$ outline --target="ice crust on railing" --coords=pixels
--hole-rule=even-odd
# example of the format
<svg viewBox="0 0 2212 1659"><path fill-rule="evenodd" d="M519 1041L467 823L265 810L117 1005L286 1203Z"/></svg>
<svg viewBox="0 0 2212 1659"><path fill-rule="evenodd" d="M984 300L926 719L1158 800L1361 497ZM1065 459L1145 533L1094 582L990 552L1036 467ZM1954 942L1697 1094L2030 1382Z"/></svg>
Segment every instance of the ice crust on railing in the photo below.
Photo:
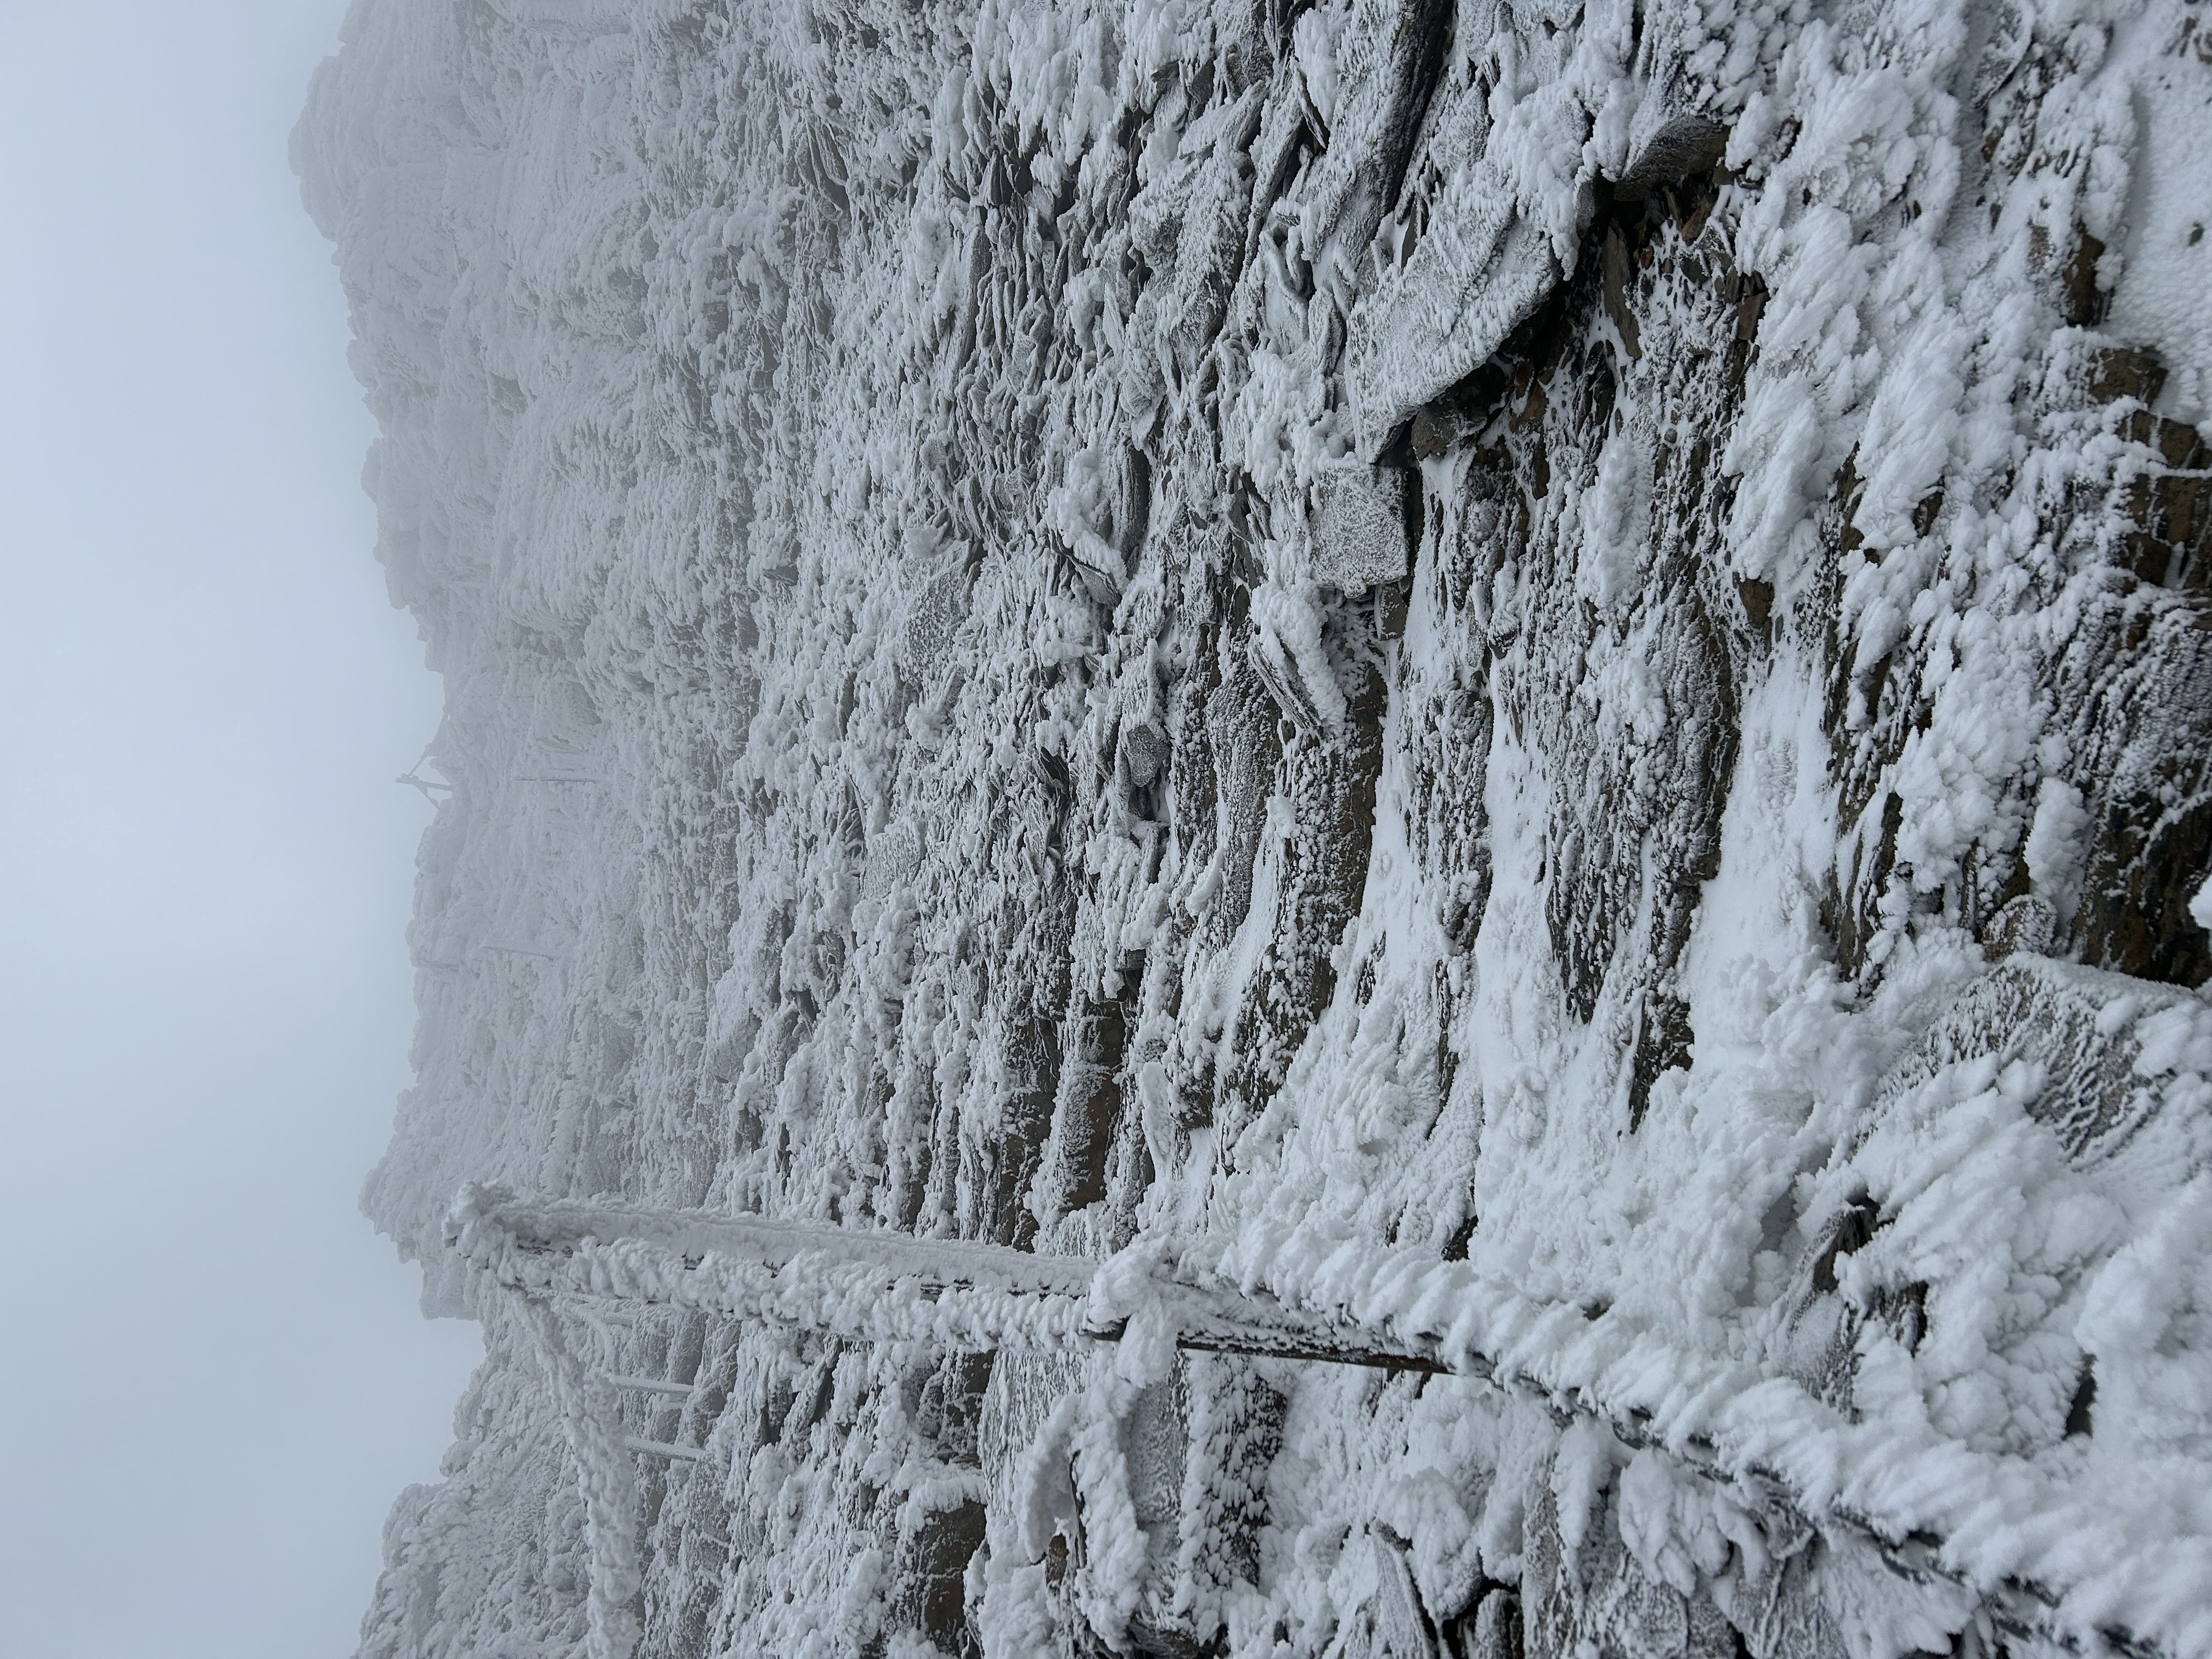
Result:
<svg viewBox="0 0 2212 1659"><path fill-rule="evenodd" d="M863 1341L984 1352L1007 1347L1058 1352L1079 1339L1117 1342L1123 1371L1152 1373L1179 1347L1340 1363L1434 1369L1428 1344L1392 1352L1355 1322L1295 1312L1213 1275L1162 1276L1171 1249L1164 1241L1139 1240L1103 1263L950 1240L920 1240L892 1232L865 1234L814 1224L601 1203L549 1203L520 1198L499 1187L467 1185L447 1216L447 1241L456 1258L530 1299L556 1297L687 1306Z"/></svg>
<svg viewBox="0 0 2212 1659"><path fill-rule="evenodd" d="M1024 1506L1034 1516L1055 1459L1071 1459L1097 1557L1086 1619L1104 1640L1121 1641L1139 1599L1145 1547L1133 1521L1117 1435L1139 1392L1169 1376L1179 1346L1235 1351L1273 1340L1285 1352L1417 1365L1480 1380L1548 1410L1620 1461L1623 1538L1683 1576L1667 1516L1679 1490L1729 1515L1750 1490L1871 1544L1899 1570L2000 1595L2027 1629L2061 1635L2111 1622L2112 1607L2144 1607L2212 1566L2201 1468L2182 1464L2121 1465L2109 1481L1955 1441L1936 1425L1861 1417L1755 1363L1714 1364L1613 1310L1535 1303L1465 1264L1308 1230L1252 1227L1231 1243L1144 1237L1100 1265L966 1243L611 1205L531 1203L496 1188L469 1187L455 1202L447 1227L459 1255L523 1296L542 1332L554 1331L542 1298L551 1292L690 1307L868 1341L943 1349L1051 1352L1108 1336L1121 1347L1081 1401L1065 1401L1025 1451ZM595 1529L620 1530L630 1474L600 1431L583 1478ZM2174 1219L2151 1243L2177 1247L2176 1228L2212 1243L2212 1175L2198 1174L2177 1193ZM617 1551L594 1620L610 1642L635 1640L619 1610L635 1589L635 1564ZM2194 1003L2172 1002L2152 1018L2148 1070L2171 1066ZM556 1392L574 1424L586 1421L588 1378L563 1356L556 1365ZM1954 1115L1946 1127L1976 1142L1968 1156L1990 1162L2014 1155L2002 1134ZM2139 1275L2142 1250L2115 1271Z"/></svg>

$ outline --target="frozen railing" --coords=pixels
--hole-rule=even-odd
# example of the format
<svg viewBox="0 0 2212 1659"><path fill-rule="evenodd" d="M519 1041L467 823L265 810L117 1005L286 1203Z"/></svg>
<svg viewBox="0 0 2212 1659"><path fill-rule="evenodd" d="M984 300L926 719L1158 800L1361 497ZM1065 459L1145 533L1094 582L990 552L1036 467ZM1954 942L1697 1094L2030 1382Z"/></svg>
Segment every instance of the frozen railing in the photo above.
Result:
<svg viewBox="0 0 2212 1659"><path fill-rule="evenodd" d="M632 1659L641 1638L638 1598L642 1582L634 1458L691 1466L708 1461L705 1451L623 1431L618 1395L690 1399L690 1386L584 1364L571 1349L567 1324L635 1323L620 1304L681 1307L818 1330L850 1340L975 1350L1060 1348L1081 1340L1166 1340L1184 1349L1441 1372L1448 1368L1434 1352L1375 1342L1358 1325L1300 1316L1267 1297L1164 1279L1139 1250L1103 1263L984 1245L746 1217L520 1198L497 1188L470 1186L458 1198L447 1225L447 1246L518 1299L549 1369L579 1468L592 1559L588 1610L592 1659Z"/></svg>
<svg viewBox="0 0 2212 1659"><path fill-rule="evenodd" d="M1541 1339L1587 1324L1583 1310L1540 1304L1477 1279L1464 1263L1435 1263L1438 1284L1398 1299L1431 1312L1454 1292L1467 1305L1443 1328L1394 1316L1376 1322L1292 1307L1266 1290L1233 1282L1142 1240L1106 1261L1036 1254L992 1245L761 1218L520 1197L496 1187L471 1185L459 1195L447 1226L447 1246L533 1310L566 1401L594 1514L594 1595L608 1620L600 1659L628 1659L635 1629L622 1591L636 1570L606 1449L697 1462L698 1451L600 1432L585 1412L574 1364L560 1352L555 1308L578 1301L672 1306L820 1331L845 1339L975 1351L1063 1349L1077 1342L1141 1340L1193 1351L1467 1376L1539 1406L1563 1426L1580 1418L1602 1423L1627 1446L1662 1451L1686 1471L1869 1542L1900 1578L1972 1588L1999 1631L2070 1650L2159 1659L2162 1646L2110 1627L2085 1633L2052 1587L2013 1575L1978 1583L1951 1560L1940 1525L1896 1526L1837 1501L1808 1499L1813 1484L1839 1492L1838 1455L1949 1477L1952 1505L1978 1504L1978 1487L2006 1485L2020 1471L1979 1468L1988 1458L1856 1425L1840 1431L1829 1408L1738 1364L1681 1382L1723 1432L1734 1413L1714 1398L1759 1396L1744 1421L1757 1426L1742 1453L1723 1453L1714 1432L1677 1432L1649 1411L1610 1409L1596 1388L1569 1379L1589 1366ZM681 1385L592 1374L590 1389L676 1393ZM1823 1473L1818 1482L1798 1478L1799 1466ZM2063 1510L2061 1493L2035 1508Z"/></svg>
<svg viewBox="0 0 2212 1659"><path fill-rule="evenodd" d="M1103 1263L985 1244L761 1218L519 1198L496 1188L470 1187L459 1196L448 1224L449 1243L467 1260L510 1290L541 1297L584 1296L686 1306L811 1328L860 1341L916 1341L972 1349L1059 1347L1076 1340L1121 1340L1135 1319L1152 1322L1176 1346L1186 1350L1441 1373L1455 1368L1422 1345L1384 1342L1353 1322L1334 1322L1288 1309L1265 1293L1158 1277L1139 1249Z"/></svg>

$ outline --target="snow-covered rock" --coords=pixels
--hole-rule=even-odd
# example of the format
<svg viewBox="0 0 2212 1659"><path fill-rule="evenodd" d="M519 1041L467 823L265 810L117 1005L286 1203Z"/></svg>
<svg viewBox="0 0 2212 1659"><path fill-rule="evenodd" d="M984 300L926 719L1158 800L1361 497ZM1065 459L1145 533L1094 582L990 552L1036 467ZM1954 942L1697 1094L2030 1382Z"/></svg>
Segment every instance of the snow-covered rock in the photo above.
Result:
<svg viewBox="0 0 2212 1659"><path fill-rule="evenodd" d="M309 206L336 243L372 408L381 558L447 685L416 916L417 1073L364 1206L424 1271L426 1307L482 1318L488 1346L441 1484L399 1501L365 1655L1753 1654L2212 1650L2212 333L2211 35L2184 0L1874 0L1853 6L1504 0L358 0L295 140ZM507 1294L447 1242L447 1212L464 1182L1104 1258L1128 1247L1461 1357L1458 1376L1103 1346L977 1356L939 1336L869 1342L684 1305Z"/></svg>

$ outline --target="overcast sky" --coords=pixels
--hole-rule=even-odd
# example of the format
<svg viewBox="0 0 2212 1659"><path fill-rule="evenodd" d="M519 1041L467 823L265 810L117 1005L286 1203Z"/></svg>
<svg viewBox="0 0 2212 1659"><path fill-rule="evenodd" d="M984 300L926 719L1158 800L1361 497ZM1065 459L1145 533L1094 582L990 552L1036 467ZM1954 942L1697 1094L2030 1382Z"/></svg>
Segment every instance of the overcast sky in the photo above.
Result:
<svg viewBox="0 0 2212 1659"><path fill-rule="evenodd" d="M287 167L285 142L314 63L336 45L337 0L0 0L0 550L8 631L0 655L0 1652L46 1659L249 1659L349 1654L374 1579L382 1516L404 1483L433 1478L477 1342L473 1328L418 1317L415 1279L355 1209L361 1181L388 1133L412 1018L403 931L424 801L396 784L434 726L437 693L408 617L389 608L358 474L372 428L346 367L343 298Z"/></svg>

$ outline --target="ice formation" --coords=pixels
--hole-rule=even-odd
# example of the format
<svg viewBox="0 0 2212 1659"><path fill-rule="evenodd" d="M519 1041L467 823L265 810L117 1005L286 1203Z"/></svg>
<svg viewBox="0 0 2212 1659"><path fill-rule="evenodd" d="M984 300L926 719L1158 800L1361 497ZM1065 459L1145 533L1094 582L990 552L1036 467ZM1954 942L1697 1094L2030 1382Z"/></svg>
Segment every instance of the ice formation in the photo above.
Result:
<svg viewBox="0 0 2212 1659"><path fill-rule="evenodd" d="M295 140L309 206L337 245L372 408L381 558L447 685L417 899L417 1075L364 1203L423 1272L428 1310L481 1319L488 1348L439 1483L401 1496L363 1638L367 1659L1107 1654L1350 1659L2212 1653L2212 21L2176 0L358 0ZM1253 1310L1406 1366L1186 1351L1187 1324Z"/></svg>

